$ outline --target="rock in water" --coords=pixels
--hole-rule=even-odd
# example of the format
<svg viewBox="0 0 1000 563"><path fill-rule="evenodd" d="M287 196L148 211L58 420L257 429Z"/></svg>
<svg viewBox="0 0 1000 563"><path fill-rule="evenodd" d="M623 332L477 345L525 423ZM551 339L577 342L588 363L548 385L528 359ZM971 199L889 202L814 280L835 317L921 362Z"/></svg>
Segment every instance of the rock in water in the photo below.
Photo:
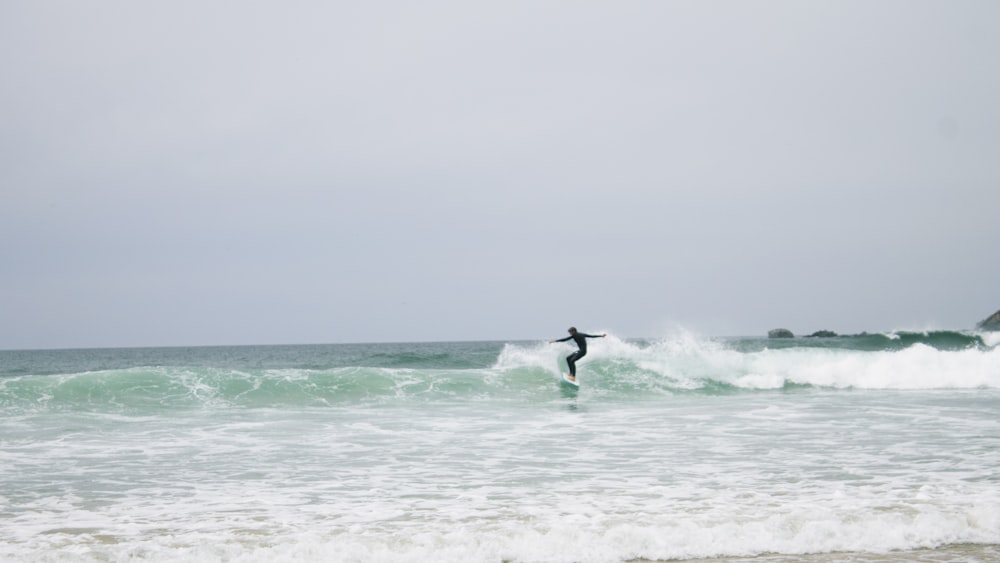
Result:
<svg viewBox="0 0 1000 563"><path fill-rule="evenodd" d="M788 329L779 328L777 329L773 329L768 332L768 338L794 338L794 334Z"/></svg>
<svg viewBox="0 0 1000 563"><path fill-rule="evenodd" d="M977 328L981 330L1000 331L1000 311L998 311L992 315L981 321L977 324Z"/></svg>
<svg viewBox="0 0 1000 563"><path fill-rule="evenodd" d="M809 337L818 338L829 338L839 336L835 332L827 330L821 330L807 336Z"/></svg>

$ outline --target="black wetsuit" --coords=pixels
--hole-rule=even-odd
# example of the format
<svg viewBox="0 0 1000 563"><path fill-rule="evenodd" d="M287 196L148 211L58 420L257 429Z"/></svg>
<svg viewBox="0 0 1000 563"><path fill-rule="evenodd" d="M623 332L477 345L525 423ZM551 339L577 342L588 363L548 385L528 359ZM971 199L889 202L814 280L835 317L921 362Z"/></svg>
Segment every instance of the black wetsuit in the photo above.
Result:
<svg viewBox="0 0 1000 563"><path fill-rule="evenodd" d="M605 335L591 335L579 332L576 332L562 339L556 340L556 342L564 342L572 339L577 345L579 349L578 351L573 353L566 358L570 373L575 379L575 362L585 356L587 352L586 338L600 338Z"/></svg>

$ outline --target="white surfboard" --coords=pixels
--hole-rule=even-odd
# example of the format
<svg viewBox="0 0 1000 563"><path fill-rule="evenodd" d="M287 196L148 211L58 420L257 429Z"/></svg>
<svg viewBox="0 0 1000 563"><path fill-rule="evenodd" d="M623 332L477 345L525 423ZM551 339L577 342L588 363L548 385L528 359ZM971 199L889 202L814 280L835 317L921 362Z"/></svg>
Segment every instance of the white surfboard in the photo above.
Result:
<svg viewBox="0 0 1000 563"><path fill-rule="evenodd" d="M572 386L574 388L578 389L579 385L578 381L569 380L568 365L564 357L559 357L557 361L557 365L561 376L561 382L566 385Z"/></svg>
<svg viewBox="0 0 1000 563"><path fill-rule="evenodd" d="M566 384L570 385L576 388L579 388L579 384L578 381L571 380L569 372L562 372L562 381Z"/></svg>

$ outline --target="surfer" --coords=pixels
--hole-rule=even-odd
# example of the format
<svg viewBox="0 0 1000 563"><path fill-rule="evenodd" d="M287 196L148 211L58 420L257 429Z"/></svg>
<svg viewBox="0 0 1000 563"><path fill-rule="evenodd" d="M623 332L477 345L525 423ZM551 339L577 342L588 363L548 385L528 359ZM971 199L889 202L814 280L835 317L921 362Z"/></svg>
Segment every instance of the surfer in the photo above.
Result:
<svg viewBox="0 0 1000 563"><path fill-rule="evenodd" d="M575 382L575 370L576 372L575 362L585 356L587 352L586 338L601 338L606 336L606 333L599 335L591 335L579 332L575 327L568 328L569 336L558 340L550 340L549 343L564 342L571 339L578 345L578 351L571 354L566 358L569 370L569 379Z"/></svg>

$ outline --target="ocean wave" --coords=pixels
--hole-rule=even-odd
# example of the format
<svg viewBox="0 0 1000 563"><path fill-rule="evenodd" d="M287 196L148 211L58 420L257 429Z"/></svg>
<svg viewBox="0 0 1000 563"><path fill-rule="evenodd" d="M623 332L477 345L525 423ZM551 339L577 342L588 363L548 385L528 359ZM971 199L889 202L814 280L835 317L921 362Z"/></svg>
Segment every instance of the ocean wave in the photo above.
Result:
<svg viewBox="0 0 1000 563"><path fill-rule="evenodd" d="M462 368L436 367L457 364L460 353L401 352L395 356L370 354L381 366L375 367L359 365L316 369L296 367L260 369L206 366L172 366L132 367L61 374L22 374L0 378L0 408L17 411L42 410L94 410L139 413L173 409L279 407L283 406L342 407L400 402L489 401L534 403L560 399L558 361L574 349L566 344L510 343L502 345L491 366ZM682 394L714 394L818 388L880 390L1000 389L1000 350L981 338L977 344L943 350L940 343L955 336L930 335L939 348L908 334L866 336L867 342L905 340L912 342L897 349L859 349L856 340L852 346L815 345L815 341L771 347L767 341L750 342L704 339L689 334L651 342L626 341L611 335L593 344L587 357L578 364L582 392L597 400L648 400ZM479 360L464 363L482 366Z"/></svg>
<svg viewBox="0 0 1000 563"><path fill-rule="evenodd" d="M593 346L589 356L580 363L581 378L589 385L613 389L631 388L643 391L657 390L669 392L694 391L765 390L804 386L843 389L955 389L1000 388L1000 349L987 344L981 336L958 333L896 333L855 337L835 344L799 341L790 346L780 340L777 348L771 348L768 341L734 341L703 339L689 334L644 344L608 337L606 344ZM554 358L569 351L570 347L561 347L558 352L544 346L525 346L507 345L496 363L500 369L529 366L556 370ZM889 347L888 342L903 342Z"/></svg>
<svg viewBox="0 0 1000 563"><path fill-rule="evenodd" d="M897 331L871 334L865 333L842 338L853 348L863 350L901 350L917 345L922 345L944 351L956 351L970 348L987 349L996 346L987 343L982 333L958 331L937 330L939 331Z"/></svg>

